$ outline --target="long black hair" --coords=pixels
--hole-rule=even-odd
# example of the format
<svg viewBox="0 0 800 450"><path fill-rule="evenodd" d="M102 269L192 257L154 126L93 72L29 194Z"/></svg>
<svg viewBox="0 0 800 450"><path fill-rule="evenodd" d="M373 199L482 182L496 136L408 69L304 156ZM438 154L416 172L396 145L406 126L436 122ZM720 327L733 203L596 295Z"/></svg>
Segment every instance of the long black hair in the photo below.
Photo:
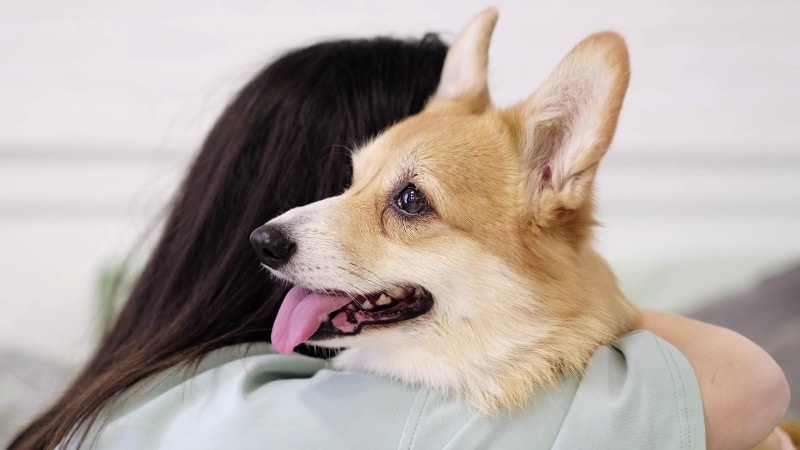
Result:
<svg viewBox="0 0 800 450"><path fill-rule="evenodd" d="M175 197L162 234L116 322L80 374L58 401L17 436L11 449L50 448L67 439L85 440L84 431L94 424L102 408L135 383L171 367L196 362L207 353L224 346L268 340L278 306L287 288L271 280L262 269L248 241L251 230L287 209L341 193L350 179L349 149L371 138L388 126L420 110L436 88L447 47L432 34L421 40L370 39L327 42L290 52L265 68L239 92L213 127Z"/></svg>

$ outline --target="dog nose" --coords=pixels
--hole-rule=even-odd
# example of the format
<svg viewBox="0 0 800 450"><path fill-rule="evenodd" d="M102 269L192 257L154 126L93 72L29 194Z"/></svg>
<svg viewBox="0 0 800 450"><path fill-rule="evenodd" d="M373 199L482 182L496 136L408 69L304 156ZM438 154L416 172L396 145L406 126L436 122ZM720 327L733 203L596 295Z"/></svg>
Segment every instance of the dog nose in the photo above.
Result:
<svg viewBox="0 0 800 450"><path fill-rule="evenodd" d="M288 261L295 249L295 245L279 227L273 225L265 224L253 231L250 236L250 241L260 260L266 265L271 268L276 269Z"/></svg>

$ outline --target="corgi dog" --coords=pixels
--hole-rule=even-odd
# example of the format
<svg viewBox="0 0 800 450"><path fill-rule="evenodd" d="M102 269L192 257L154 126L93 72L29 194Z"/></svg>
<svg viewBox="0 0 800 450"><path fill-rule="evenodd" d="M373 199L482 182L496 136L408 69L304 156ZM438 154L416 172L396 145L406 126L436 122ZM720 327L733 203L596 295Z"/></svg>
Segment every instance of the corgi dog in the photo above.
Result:
<svg viewBox="0 0 800 450"><path fill-rule="evenodd" d="M294 285L281 304L272 332L272 344L284 354L301 344L343 349L333 361L334 367L366 372L454 392L485 416L522 407L540 391L567 375L580 376L594 352L634 328L638 312L624 297L608 264L593 248L593 187L596 171L612 140L629 80L629 59L624 39L611 31L591 35L571 50L539 88L516 105L501 110L492 106L487 84L488 46L499 13L493 8L477 14L455 40L445 59L439 87L422 112L389 128L353 154L353 184L341 195L292 209L255 230L250 238L263 263L273 275Z"/></svg>

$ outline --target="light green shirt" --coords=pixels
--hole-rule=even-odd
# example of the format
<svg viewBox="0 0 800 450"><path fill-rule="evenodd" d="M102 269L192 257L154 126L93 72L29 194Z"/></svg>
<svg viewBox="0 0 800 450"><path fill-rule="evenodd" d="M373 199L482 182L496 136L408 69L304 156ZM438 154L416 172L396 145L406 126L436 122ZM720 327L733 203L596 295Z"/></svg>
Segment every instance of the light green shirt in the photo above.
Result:
<svg viewBox="0 0 800 450"><path fill-rule="evenodd" d="M690 364L672 345L648 332L638 331L621 338L611 347L602 347L594 356L583 379L568 378L552 390L541 393L522 411L489 419L478 416L457 399L437 391L407 386L366 374L328 370L324 361L298 355L280 356L268 345L238 346L217 350L204 359L197 371L189 375L176 370L133 390L119 408L110 412L108 425L96 436L98 449L467 449L471 448L646 449L703 449L706 443L699 386Z"/></svg>

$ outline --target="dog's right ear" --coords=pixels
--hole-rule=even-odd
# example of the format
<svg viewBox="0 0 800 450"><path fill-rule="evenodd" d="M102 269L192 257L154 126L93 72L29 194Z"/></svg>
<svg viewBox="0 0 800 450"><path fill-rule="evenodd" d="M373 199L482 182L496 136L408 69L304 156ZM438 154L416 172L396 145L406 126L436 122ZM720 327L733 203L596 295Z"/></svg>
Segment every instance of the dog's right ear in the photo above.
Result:
<svg viewBox="0 0 800 450"><path fill-rule="evenodd" d="M487 80L489 46L493 30L498 18L498 11L494 8L487 8L473 17L451 46L446 56L438 88L427 108L433 109L455 102L469 113L477 113L486 109L490 103Z"/></svg>

